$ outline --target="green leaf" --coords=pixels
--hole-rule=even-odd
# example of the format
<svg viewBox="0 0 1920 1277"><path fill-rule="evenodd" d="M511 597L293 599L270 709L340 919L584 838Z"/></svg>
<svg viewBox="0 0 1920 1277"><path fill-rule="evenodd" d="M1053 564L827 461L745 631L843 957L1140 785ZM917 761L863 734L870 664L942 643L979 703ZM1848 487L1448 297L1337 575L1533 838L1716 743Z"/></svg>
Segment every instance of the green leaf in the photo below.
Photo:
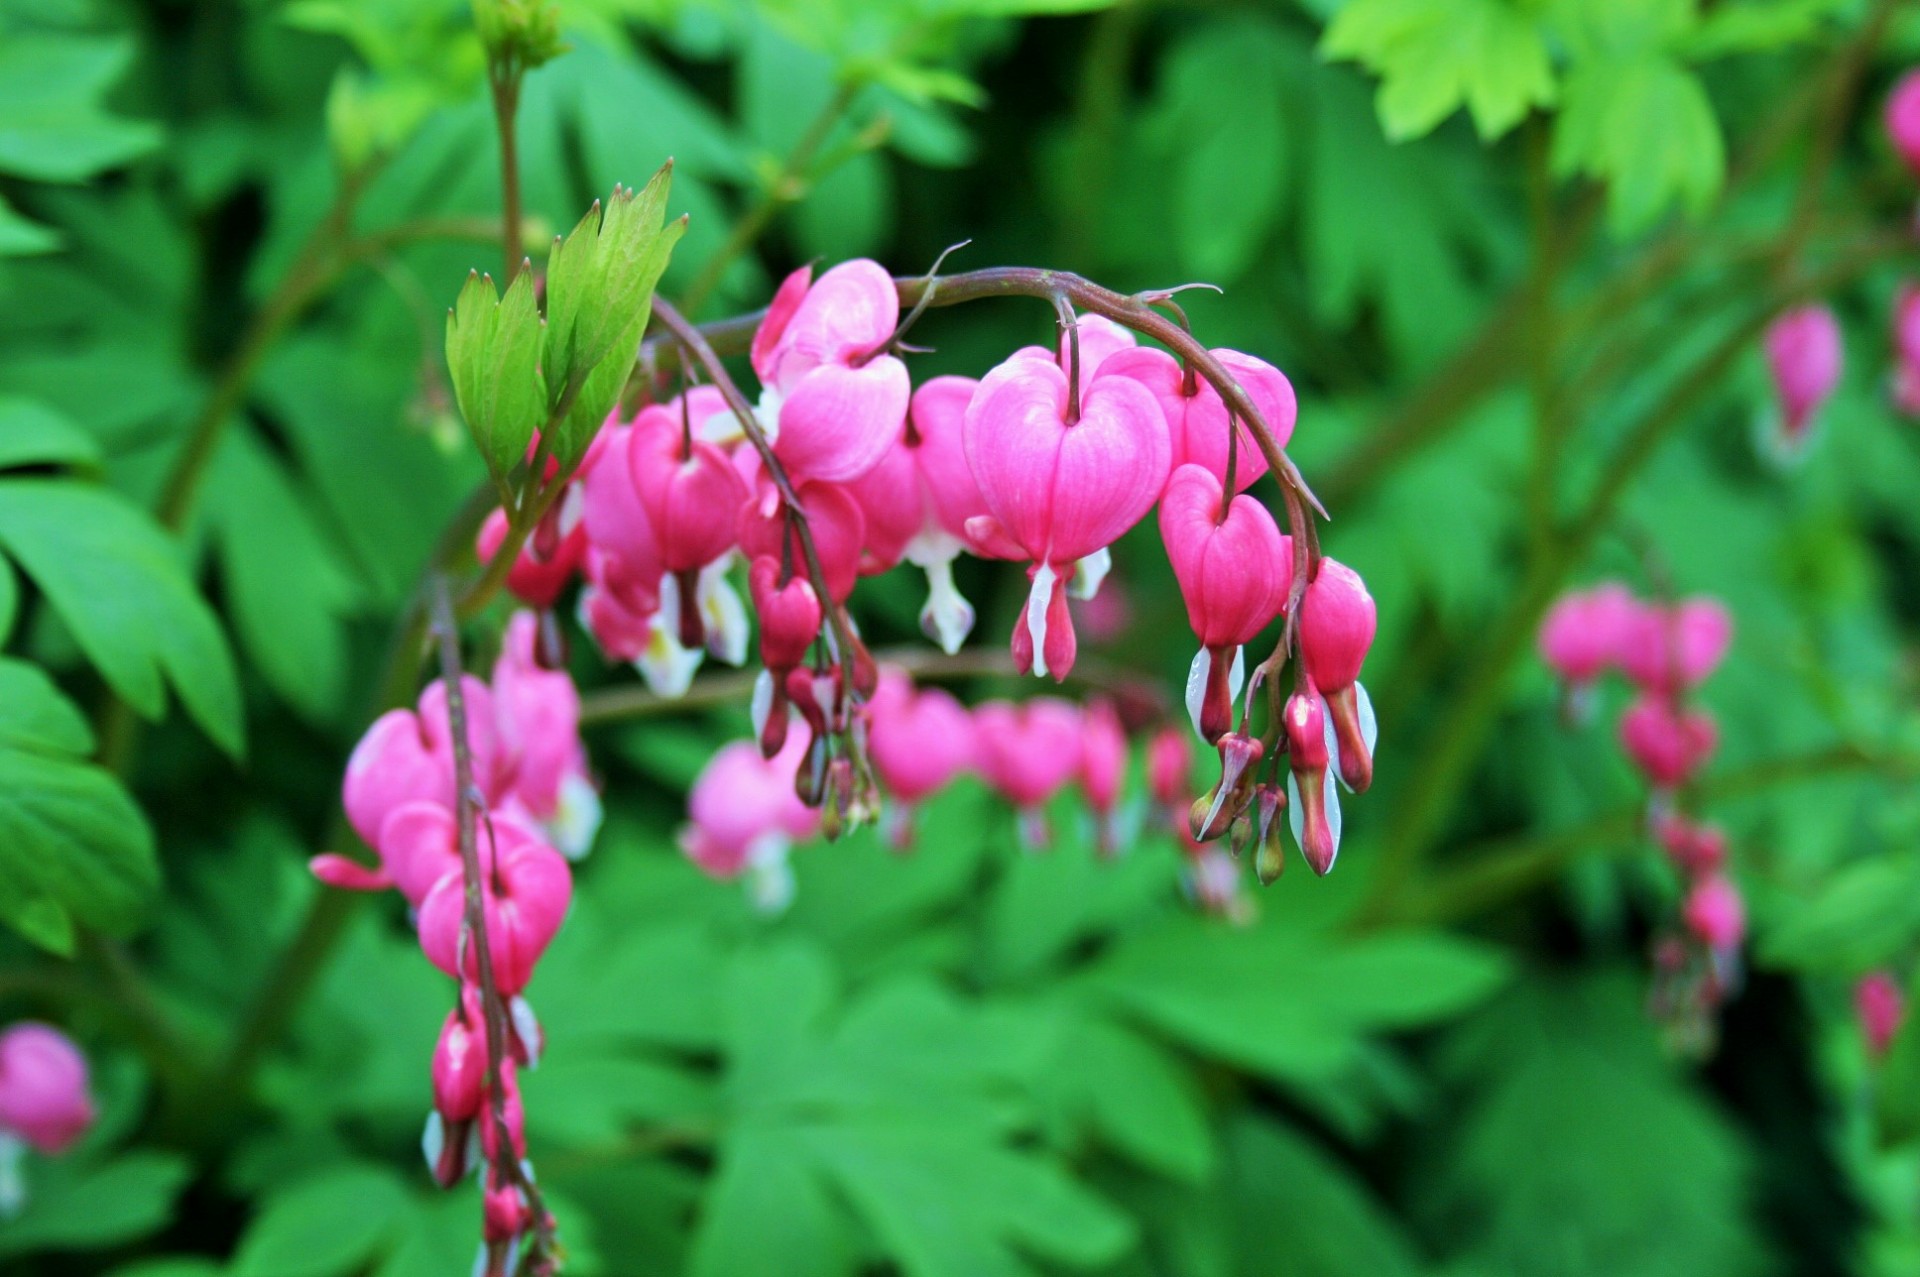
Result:
<svg viewBox="0 0 1920 1277"><path fill-rule="evenodd" d="M0 470L31 465L66 465L91 468L99 465L101 456L98 444L90 434L66 417L39 401L13 396L0 396Z"/></svg>
<svg viewBox="0 0 1920 1277"><path fill-rule="evenodd" d="M308 719L322 722L337 706L344 688L347 662L343 622L356 594L333 550L282 465L247 430L229 432L217 456L205 500L236 635L248 657L274 691Z"/></svg>
<svg viewBox="0 0 1920 1277"><path fill-rule="evenodd" d="M76 182L153 150L160 140L160 131L152 124L123 121L102 111L98 100L125 69L135 52L132 39L9 33L0 47L0 172L47 181Z"/></svg>
<svg viewBox="0 0 1920 1277"><path fill-rule="evenodd" d="M407 1198L404 1189L388 1170L356 1166L330 1171L270 1198L243 1236L230 1271L233 1277L342 1277L362 1271L393 1239Z"/></svg>
<svg viewBox="0 0 1920 1277"><path fill-rule="evenodd" d="M665 208L671 182L671 163L662 167L639 193L617 187L604 205L597 204L555 248L549 260L547 280L548 320L543 362L549 406L554 410L570 406L552 451L566 465L579 457L626 385L651 312L653 290L685 225L684 218L665 225Z"/></svg>
<svg viewBox="0 0 1920 1277"><path fill-rule="evenodd" d="M1768 962L1809 970L1854 975L1898 957L1920 933L1920 857L1904 854L1878 856L1849 864L1827 878L1812 894L1800 896L1761 936L1760 950Z"/></svg>
<svg viewBox="0 0 1920 1277"><path fill-rule="evenodd" d="M164 712L163 677L174 686L192 717L226 752L237 757L244 748L244 727L239 690L231 656L214 615L192 587L164 533L145 516L108 490L68 480L0 479L0 545L38 585L107 682L142 715L155 720Z"/></svg>
<svg viewBox="0 0 1920 1277"><path fill-rule="evenodd" d="M1165 1051L1142 1036L1106 1019L1086 1019L1069 1032L1058 1066L1071 1074L1071 1085L1081 1096L1093 1125L1118 1149L1149 1169L1188 1182L1200 1181L1211 1172L1216 1155L1208 1115L1195 1085L1182 1066Z"/></svg>
<svg viewBox="0 0 1920 1277"><path fill-rule="evenodd" d="M1534 20L1503 0L1355 0L1337 14L1322 40L1321 51L1328 58L1357 60L1382 78L1377 110L1387 136L1397 141L1422 136L1465 104L1482 139L1493 140L1520 123L1532 106L1545 106L1554 100L1555 80L1545 41Z"/></svg>
<svg viewBox="0 0 1920 1277"><path fill-rule="evenodd" d="M519 270L503 298L497 296L491 277L471 273L449 317L446 336L446 354L456 398L471 434L497 483L501 483L525 454L528 444L546 415L546 385L539 371L543 326L533 294L531 269Z"/></svg>
<svg viewBox="0 0 1920 1277"><path fill-rule="evenodd" d="M844 1213L830 1195L827 1182L810 1167L811 1155L799 1131L747 1127L728 1137L720 1149L719 1170L705 1194L700 1224L694 1240L690 1269L694 1277L834 1277L849 1270L854 1249Z"/></svg>
<svg viewBox="0 0 1920 1277"><path fill-rule="evenodd" d="M23 1213L0 1227L0 1255L46 1250L104 1249L129 1242L159 1229L172 1219L174 1200L191 1175L191 1166L185 1157L170 1153L133 1151L85 1167L50 1164L34 1166L36 1175Z"/></svg>
<svg viewBox="0 0 1920 1277"><path fill-rule="evenodd" d="M1283 1272L1290 1277L1416 1277L1425 1270L1402 1224L1379 1203L1351 1170L1300 1134L1271 1121L1248 1115L1235 1122L1226 1133L1227 1166L1224 1178L1231 1203L1229 1215L1241 1272ZM1273 1186L1285 1185L1286 1210L1273 1209Z"/></svg>
<svg viewBox="0 0 1920 1277"><path fill-rule="evenodd" d="M1555 125L1552 162L1556 175L1581 174L1608 184L1609 218L1617 234L1642 230L1677 201L1697 216L1706 210L1720 190L1725 170L1725 146L1714 108L1697 76L1668 56L1658 53L1581 62L1565 81L1562 108Z"/></svg>
<svg viewBox="0 0 1920 1277"><path fill-rule="evenodd" d="M93 745L85 720L38 668L0 657L0 915L35 942L62 953L71 950L71 917L118 935L131 930L159 885L159 872L152 839L143 815L114 776L82 759Z"/></svg>
<svg viewBox="0 0 1920 1277"><path fill-rule="evenodd" d="M4 198L0 198L0 257L37 255L52 252L60 246L61 240L59 233L27 218L16 211Z"/></svg>

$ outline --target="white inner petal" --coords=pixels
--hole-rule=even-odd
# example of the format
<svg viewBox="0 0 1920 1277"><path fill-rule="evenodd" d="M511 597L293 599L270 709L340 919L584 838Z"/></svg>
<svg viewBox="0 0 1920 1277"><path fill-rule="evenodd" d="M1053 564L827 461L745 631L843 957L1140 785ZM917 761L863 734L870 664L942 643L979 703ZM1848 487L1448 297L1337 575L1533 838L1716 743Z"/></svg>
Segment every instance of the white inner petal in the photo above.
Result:
<svg viewBox="0 0 1920 1277"><path fill-rule="evenodd" d="M1095 597L1111 569L1112 561L1110 550L1104 547L1078 560L1068 589L1072 597L1085 601Z"/></svg>
<svg viewBox="0 0 1920 1277"><path fill-rule="evenodd" d="M1047 630L1047 613L1053 586L1057 576L1050 564L1041 563L1034 575L1025 614L1025 620L1031 639L1033 651L1032 674L1044 678L1049 672L1046 664L1045 649Z"/></svg>
<svg viewBox="0 0 1920 1277"><path fill-rule="evenodd" d="M1204 738L1201 727L1201 714L1207 684L1209 680L1212 660L1210 651L1204 647L1198 650L1189 670L1185 688L1185 703L1195 734Z"/></svg>

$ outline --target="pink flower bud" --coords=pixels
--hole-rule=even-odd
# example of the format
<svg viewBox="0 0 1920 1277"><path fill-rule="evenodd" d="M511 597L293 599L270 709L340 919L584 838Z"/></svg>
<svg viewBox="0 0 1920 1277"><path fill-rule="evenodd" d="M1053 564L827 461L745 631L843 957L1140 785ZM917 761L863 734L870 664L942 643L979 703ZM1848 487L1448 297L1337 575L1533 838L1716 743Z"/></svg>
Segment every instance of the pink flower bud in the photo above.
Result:
<svg viewBox="0 0 1920 1277"><path fill-rule="evenodd" d="M906 367L895 355L878 353L891 338L899 318L897 291L889 274L875 262L861 259L839 264L810 284L811 268L803 267L784 280L752 345L752 363L765 391L761 406L762 423L774 437L774 449L792 476L841 483L871 471L899 435L908 407L910 384Z"/></svg>
<svg viewBox="0 0 1920 1277"><path fill-rule="evenodd" d="M512 1058L502 1059L498 1070L501 1089L506 1146L516 1160L524 1159L526 1154L524 1105L517 1079L517 1068ZM481 1137L481 1148L489 1164L501 1156L501 1129L496 1117L493 1100L490 1094L481 1106L478 1123Z"/></svg>
<svg viewBox="0 0 1920 1277"><path fill-rule="evenodd" d="M1823 305L1811 304L1788 309L1773 321L1764 335L1764 349L1780 410L1780 433L1775 442L1783 456L1792 456L1804 448L1820 409L1838 385L1844 358L1840 328L1831 310Z"/></svg>
<svg viewBox="0 0 1920 1277"><path fill-rule="evenodd" d="M1322 558L1318 572L1305 591L1299 622L1300 649L1310 680L1323 694L1351 685L1357 680L1377 629L1377 608L1361 577L1351 569L1331 558Z"/></svg>
<svg viewBox="0 0 1920 1277"><path fill-rule="evenodd" d="M1043 695L1019 704L996 700L978 706L973 713L977 767L988 784L1023 813L1038 833L1038 810L1080 770L1083 748L1081 711L1069 702Z"/></svg>
<svg viewBox="0 0 1920 1277"><path fill-rule="evenodd" d="M1688 931L1709 948L1719 954L1730 954L1738 950L1744 938L1746 921L1743 900L1738 889L1728 877L1716 874L1701 879L1694 884L1682 905L1682 920Z"/></svg>
<svg viewBox="0 0 1920 1277"><path fill-rule="evenodd" d="M1920 175L1920 72L1910 71L1903 75L1888 98L1885 109L1885 126L1891 142L1899 156L1916 175Z"/></svg>
<svg viewBox="0 0 1920 1277"><path fill-rule="evenodd" d="M478 1116L485 1094L487 1067L486 1031L477 990L463 989L461 1006L450 1012L443 1025L432 1062L432 1078L435 1109L450 1128L455 1124L470 1122Z"/></svg>
<svg viewBox="0 0 1920 1277"><path fill-rule="evenodd" d="M955 776L972 764L975 751L973 718L955 698L937 687L916 689L904 671L890 667L881 671L879 688L869 705L868 754L882 787L899 803L903 813L891 827L896 848L911 845L911 825L904 812L947 785Z"/></svg>
<svg viewBox="0 0 1920 1277"><path fill-rule="evenodd" d="M1117 711L1110 699L1098 698L1089 703L1084 710L1080 783L1096 822L1098 844L1102 853L1111 856L1119 851L1116 816L1128 758L1128 740Z"/></svg>
<svg viewBox="0 0 1920 1277"><path fill-rule="evenodd" d="M1881 969L1859 979L1854 991L1855 1009L1869 1055L1877 1059L1885 1056L1904 1021L1906 1010L1904 993L1890 972Z"/></svg>
<svg viewBox="0 0 1920 1277"><path fill-rule="evenodd" d="M1159 402L1170 431L1172 467L1199 464L1224 486L1228 453L1228 409L1215 388L1203 376L1189 379L1177 359L1158 348L1138 347L1112 355L1098 367L1104 373L1130 376L1148 388ZM1227 348L1211 351L1258 406L1278 445L1284 448L1294 429L1297 413L1295 392L1284 374L1266 362ZM1239 422L1234 461L1236 492L1244 491L1269 468L1246 422Z"/></svg>
<svg viewBox="0 0 1920 1277"><path fill-rule="evenodd" d="M1728 845L1726 833L1718 824L1696 824L1677 814L1670 813L1658 817L1654 827L1655 835L1671 863L1683 873L1692 878L1720 873L1726 865Z"/></svg>
<svg viewBox="0 0 1920 1277"><path fill-rule="evenodd" d="M657 596L659 578L666 569L661 544L637 485L632 460L634 440L631 427L603 428L598 462L582 483L582 525L593 550L618 561L620 575L640 594Z"/></svg>
<svg viewBox="0 0 1920 1277"><path fill-rule="evenodd" d="M828 589L834 601L844 603L857 581L865 535L865 516L845 489L822 482L801 483L796 492L820 560ZM740 516L739 537L741 551L750 559L767 558L791 565L796 576L809 574L802 544L772 486L764 482L757 500L745 507Z"/></svg>
<svg viewBox="0 0 1920 1277"><path fill-rule="evenodd" d="M1184 812L1191 802L1192 751L1186 731L1170 725L1155 732L1149 743L1147 755L1148 788L1154 803L1170 813Z"/></svg>
<svg viewBox="0 0 1920 1277"><path fill-rule="evenodd" d="M1733 623L1730 613L1717 599L1693 596L1669 608L1653 604L1638 605L1629 616L1620 655L1626 676L1647 693L1672 696L1701 684L1721 663L1732 641Z"/></svg>
<svg viewBox="0 0 1920 1277"><path fill-rule="evenodd" d="M1623 713L1619 725L1619 740L1632 761L1656 788L1669 790L1683 786L1710 757L1717 746L1717 729L1712 716L1704 711L1683 711L1663 696L1641 696Z"/></svg>
<svg viewBox="0 0 1920 1277"><path fill-rule="evenodd" d="M1340 816L1337 792L1331 782L1332 757L1328 742L1330 733L1321 698L1309 692L1297 692L1288 698L1281 715L1288 744L1291 776L1289 792L1290 822L1305 858L1317 875L1325 876L1333 867L1340 841Z"/></svg>
<svg viewBox="0 0 1920 1277"><path fill-rule="evenodd" d="M570 529L558 533L550 547L542 543L547 539L537 535L527 538L509 571L506 584L509 591L532 607L550 608L584 562L588 541L583 523L577 523ZM481 563L490 563L506 539L509 523L505 510L495 509L483 521L476 540L476 556ZM564 499L548 513L556 530L565 520Z"/></svg>
<svg viewBox="0 0 1920 1277"><path fill-rule="evenodd" d="M795 574L783 585L777 584L781 568L774 558L756 558L749 571L749 585L755 611L759 615L761 657L765 672L756 686L753 708L756 733L763 755L770 758L779 753L786 740L788 721L787 674L806 661L807 651L820 632L824 616L817 594L803 574Z"/></svg>
<svg viewBox="0 0 1920 1277"><path fill-rule="evenodd" d="M1166 482L1171 454L1164 417L1149 391L1131 378L1098 374L1086 378L1077 416L1070 418L1068 376L1057 365L1032 358L1011 358L983 378L965 414L963 429L966 456L989 513L968 523L969 536L992 553L1025 558L1036 566L1030 605L1015 629L1027 631L1015 657L1035 670L1063 678L1071 666L1072 642L1047 641L1055 626L1071 632L1071 621L1057 588L1074 562L1105 549L1150 510Z"/></svg>
<svg viewBox="0 0 1920 1277"><path fill-rule="evenodd" d="M1638 606L1628 588L1616 582L1608 582L1588 591L1569 591L1554 603L1543 620L1537 639L1542 660L1565 682L1576 688L1589 684L1602 672L1622 662Z"/></svg>
<svg viewBox="0 0 1920 1277"><path fill-rule="evenodd" d="M46 1155L62 1154L92 1126L97 1112L89 1091L88 1069L84 1056L67 1036L48 1024L24 1021L0 1033L0 1131L9 1132Z"/></svg>

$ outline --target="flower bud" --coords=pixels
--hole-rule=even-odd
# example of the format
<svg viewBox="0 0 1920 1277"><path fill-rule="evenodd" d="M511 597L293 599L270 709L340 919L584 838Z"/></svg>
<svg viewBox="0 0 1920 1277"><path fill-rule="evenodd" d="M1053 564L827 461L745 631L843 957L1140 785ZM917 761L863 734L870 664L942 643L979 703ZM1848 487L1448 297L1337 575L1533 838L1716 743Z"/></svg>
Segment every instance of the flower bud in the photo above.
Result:
<svg viewBox="0 0 1920 1277"><path fill-rule="evenodd" d="M1891 973L1881 969L1862 977L1855 986L1854 997L1856 1012L1869 1055L1876 1059L1884 1057L1903 1023L1906 1011L1904 994Z"/></svg>
<svg viewBox="0 0 1920 1277"><path fill-rule="evenodd" d="M1194 838L1200 841L1209 841L1224 836L1235 819L1245 810L1253 795L1258 769L1264 750L1261 741L1242 732L1231 732L1222 736L1217 744L1222 768L1220 780L1209 794L1194 802L1189 813L1189 826Z"/></svg>
<svg viewBox="0 0 1920 1277"><path fill-rule="evenodd" d="M1340 836L1339 800L1330 778L1332 760L1327 738L1330 732L1320 697L1310 692L1298 692L1289 697L1283 710L1283 722L1289 745L1290 779L1290 819L1296 840L1312 869L1322 877L1330 871L1337 855Z"/></svg>

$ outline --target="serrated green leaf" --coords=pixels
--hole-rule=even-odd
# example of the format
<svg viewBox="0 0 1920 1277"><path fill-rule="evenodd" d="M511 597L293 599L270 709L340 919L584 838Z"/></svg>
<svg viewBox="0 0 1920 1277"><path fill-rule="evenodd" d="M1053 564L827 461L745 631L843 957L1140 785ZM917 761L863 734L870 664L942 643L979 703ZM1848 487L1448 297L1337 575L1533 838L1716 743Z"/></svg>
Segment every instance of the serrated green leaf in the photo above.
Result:
<svg viewBox="0 0 1920 1277"><path fill-rule="evenodd" d="M841 1211L829 1193L827 1184L815 1171L799 1131L750 1127L732 1134L720 1148L718 1172L706 1192L700 1222L693 1243L690 1270L694 1277L835 1277L849 1270L855 1249Z"/></svg>
<svg viewBox="0 0 1920 1277"><path fill-rule="evenodd" d="M1151 1170L1188 1182L1198 1182L1211 1172L1216 1156L1207 1113L1192 1079L1170 1054L1138 1034L1106 1019L1086 1019L1070 1031L1057 1066L1070 1074L1070 1085L1081 1097L1093 1125L1117 1148Z"/></svg>
<svg viewBox="0 0 1920 1277"><path fill-rule="evenodd" d="M1607 184L1610 221L1617 234L1641 230L1677 202L1696 215L1703 213L1721 189L1725 168L1725 147L1716 113L1698 77L1665 54L1581 62L1565 79L1561 110L1555 124L1551 164L1558 175L1582 174Z"/></svg>
<svg viewBox="0 0 1920 1277"><path fill-rule="evenodd" d="M272 1196L244 1233L230 1271L234 1277L340 1277L359 1272L393 1239L407 1195L390 1171L368 1167L350 1167L324 1173L307 1182Z"/></svg>
<svg viewBox="0 0 1920 1277"><path fill-rule="evenodd" d="M0 479L0 547L35 581L114 690L146 718L157 719L164 709L163 677L172 684L195 721L230 755L239 756L244 746L244 720L232 658L213 614L191 585L165 535L147 517L107 490L68 480Z"/></svg>
<svg viewBox="0 0 1920 1277"><path fill-rule="evenodd" d="M1322 40L1322 53L1329 58L1357 60L1382 78L1377 107L1384 132L1395 141L1422 136L1465 104L1482 139L1496 139L1520 122L1530 108L1554 101L1555 78L1545 41L1534 19L1504 0L1356 0L1338 12Z"/></svg>
<svg viewBox="0 0 1920 1277"><path fill-rule="evenodd" d="M41 1167L24 1212L0 1228L0 1256L46 1249L100 1249L116 1246L153 1232L171 1220L174 1200L192 1174L188 1159L173 1153L133 1151L84 1168Z"/></svg>
<svg viewBox="0 0 1920 1277"><path fill-rule="evenodd" d="M0 257L13 256L29 256L52 252L61 245L61 236L57 231L28 219L12 207L4 198L0 198Z"/></svg>
<svg viewBox="0 0 1920 1277"><path fill-rule="evenodd" d="M99 98L127 67L135 50L131 38L10 33L0 47L0 172L46 181L75 182L149 152L161 139L155 125L120 120L100 109Z"/></svg>
<svg viewBox="0 0 1920 1277"><path fill-rule="evenodd" d="M1856 975L1899 956L1920 933L1920 859L1910 855L1887 855L1857 861L1832 874L1812 893L1801 898L1761 935L1759 949L1768 962L1807 970Z"/></svg>
<svg viewBox="0 0 1920 1277"><path fill-rule="evenodd" d="M547 389L540 370L543 325L533 293L531 270L518 271L503 298L498 296L490 276L470 275L447 322L446 353L456 398L471 435L497 482L501 482L525 454L529 443L546 415Z"/></svg>

